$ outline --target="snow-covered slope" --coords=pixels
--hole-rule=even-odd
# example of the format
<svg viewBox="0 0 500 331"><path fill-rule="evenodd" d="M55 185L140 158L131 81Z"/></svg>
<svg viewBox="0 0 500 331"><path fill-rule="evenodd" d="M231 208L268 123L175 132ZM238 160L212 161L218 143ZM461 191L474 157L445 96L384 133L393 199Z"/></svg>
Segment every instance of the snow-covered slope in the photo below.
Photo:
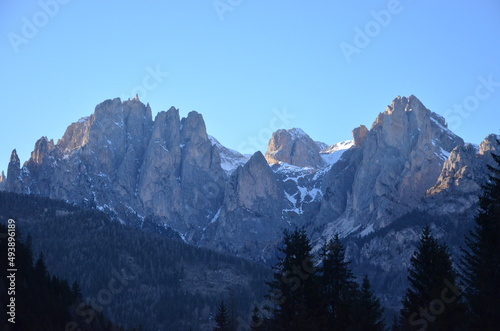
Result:
<svg viewBox="0 0 500 331"><path fill-rule="evenodd" d="M344 152L354 146L354 141L352 140L347 140L332 145L325 148L321 150L321 156L322 158L328 166L330 166L336 163L340 158Z"/></svg>
<svg viewBox="0 0 500 331"><path fill-rule="evenodd" d="M219 152L221 159L221 167L228 175L232 173L238 166L242 166L248 161L250 157L248 155L244 155L234 150L228 148L224 146L214 137L209 135L209 138L213 146L216 146Z"/></svg>

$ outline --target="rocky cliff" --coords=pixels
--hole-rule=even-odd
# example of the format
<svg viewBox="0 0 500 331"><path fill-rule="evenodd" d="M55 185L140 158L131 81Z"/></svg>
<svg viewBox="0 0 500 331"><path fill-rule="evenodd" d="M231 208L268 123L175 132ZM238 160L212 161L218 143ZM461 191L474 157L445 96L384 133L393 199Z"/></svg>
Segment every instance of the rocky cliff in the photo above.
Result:
<svg viewBox="0 0 500 331"><path fill-rule="evenodd" d="M270 139L265 157L267 161L270 165L282 162L299 167L304 167L319 168L325 164L320 155L320 146L308 136L305 132L300 129L294 128L295 129L286 130L280 129L273 133Z"/></svg>
<svg viewBox="0 0 500 331"><path fill-rule="evenodd" d="M21 166L16 150L12 152L6 176L0 175L0 189L22 193L31 193L67 201L107 211L120 221L136 227L171 234L173 230L187 243L216 249L267 262L273 261L283 229L304 226L313 239L316 248L336 233L347 239L348 253L358 274L367 273L378 279L376 290L387 306L397 307L400 293L404 287L406 267L423 223L430 222L436 234L451 245L453 252L458 252L460 239L472 221L481 187L487 178L487 165L492 161L491 152L499 152L498 136L490 135L478 146L467 144L448 129L443 118L425 107L415 96L396 98L375 120L370 129L362 125L352 131L353 140L330 145L316 142L300 129L278 130L272 136L265 156L259 152L250 157L224 147L215 138L208 135L202 115L194 111L181 119L177 108L159 112L153 121L151 108L136 99L123 101L119 99L107 100L96 106L94 113L70 125L57 144L43 136L37 141L30 159Z"/></svg>
<svg viewBox="0 0 500 331"><path fill-rule="evenodd" d="M481 185L485 180L486 164L491 161L490 152L498 149L496 136L490 135L477 147L467 145L448 129L443 118L425 107L415 96L396 98L375 120L370 129L362 125L352 131L353 140L332 145L316 142L300 129L278 130L272 135L265 156L259 152L249 157L224 147L213 137L208 136L202 115L194 111L181 119L177 108L159 112L153 120L151 109L137 99L123 101L119 99L107 100L96 106L94 113L70 125L61 139L56 143L43 137L37 141L30 159L21 166L15 149L11 156L6 180L0 177L0 188L10 191L37 194L98 208L112 213L122 222L141 227L146 219L154 219L158 226L172 228L188 243L226 250L252 258L269 260L284 228L304 225L319 244L337 232L343 236L354 235L364 236L389 226L393 221L414 210L424 210L436 214L468 212L474 208Z"/></svg>
<svg viewBox="0 0 500 331"><path fill-rule="evenodd" d="M329 236L334 231L340 231L346 235L350 232L381 228L387 225L393 220L414 209L425 195L428 189L435 184L450 153L456 146L463 146L463 140L447 129L444 119L426 108L415 96L397 98L377 118L368 132L362 127L354 130L355 146L344 155L343 159L332 166L325 178L323 185L324 196L317 219L317 224L323 224L327 218L336 220L325 225L325 235Z"/></svg>

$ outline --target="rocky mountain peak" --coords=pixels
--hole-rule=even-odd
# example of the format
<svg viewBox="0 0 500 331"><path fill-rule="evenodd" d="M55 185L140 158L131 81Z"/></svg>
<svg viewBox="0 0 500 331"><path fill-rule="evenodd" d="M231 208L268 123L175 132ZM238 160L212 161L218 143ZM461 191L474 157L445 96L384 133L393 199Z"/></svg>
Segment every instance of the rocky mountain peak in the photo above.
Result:
<svg viewBox="0 0 500 331"><path fill-rule="evenodd" d="M15 148L11 153L9 164L10 165L12 164L18 168L20 167L20 160L18 156L17 151Z"/></svg>
<svg viewBox="0 0 500 331"><path fill-rule="evenodd" d="M372 222L378 226L384 226L394 219L413 209L426 194L427 190L436 184L444 164L455 147L464 145L463 140L449 131L443 118L427 109L415 96L397 97L375 120L369 132L361 127L354 130L353 134L357 148L350 151L342 161L332 167L326 179L325 197L322 203L320 215L335 215L342 224L336 226L354 229L357 225L361 228Z"/></svg>
<svg viewBox="0 0 500 331"><path fill-rule="evenodd" d="M307 167L316 168L321 167L324 163L320 154L320 146L313 140L302 130L297 128L287 130L281 129L274 132L269 142L265 158L270 165L281 162L300 167Z"/></svg>
<svg viewBox="0 0 500 331"><path fill-rule="evenodd" d="M41 138L35 143L35 145L34 149L31 153L31 157L30 160L35 163L40 164L42 163L44 158L49 154L49 152L53 150L55 146L53 140L48 140L45 136Z"/></svg>
<svg viewBox="0 0 500 331"><path fill-rule="evenodd" d="M273 247L276 241L275 229L279 229L283 226L281 217L282 211L281 201L283 192L282 187L268 164L263 154L259 150L250 158L246 164L237 168L231 175L227 181L224 199L221 207L210 223L205 233L208 247L224 248L228 250L252 252L252 254L259 255L264 260L274 255Z"/></svg>
<svg viewBox="0 0 500 331"><path fill-rule="evenodd" d="M207 135L205 123L202 115L195 111L189 112L187 117L181 120L181 134L182 138L185 143L191 142L196 144L197 143L206 142L208 139L208 135Z"/></svg>
<svg viewBox="0 0 500 331"><path fill-rule="evenodd" d="M22 189L21 181L20 174L21 176L20 161L16 149L14 149L11 154L7 172L7 177L5 187L6 190L18 193L20 193Z"/></svg>
<svg viewBox="0 0 500 331"><path fill-rule="evenodd" d="M128 137L135 141L140 141L147 137L144 133L150 130L152 123L152 115L150 105L145 105L136 98L122 102L119 98L103 101L95 107L94 113L90 116L82 118L68 127L62 138L58 141L56 146L64 154L69 154L82 148L91 140L95 146L107 146L107 141L117 141L116 138L120 137L118 141L124 141Z"/></svg>
<svg viewBox="0 0 500 331"><path fill-rule="evenodd" d="M386 110L377 117L373 124L371 129L378 137L381 143L398 148L402 147L405 148L416 144L421 147L427 146L428 150L433 150L437 149L438 154L442 149L447 155L455 146L464 144L463 140L449 130L443 117L427 109L415 96L411 95L410 97L398 97L392 101L391 105L387 106ZM406 143L406 147L401 145Z"/></svg>
<svg viewBox="0 0 500 331"><path fill-rule="evenodd" d="M354 129L353 128L352 134L354 142L354 146L358 147L361 146L361 145L367 136L369 132L369 130L364 125L360 125L360 126Z"/></svg>
<svg viewBox="0 0 500 331"><path fill-rule="evenodd" d="M256 151L244 166L238 168L233 174L228 187L226 198L227 202L232 202L229 209L242 206L251 210L255 209L255 205L268 199L275 200L279 200L279 195L276 180L273 172L269 166L263 154L259 151Z"/></svg>
<svg viewBox="0 0 500 331"><path fill-rule="evenodd" d="M494 151L498 150L499 140L500 140L500 136L495 134L490 134L480 143L478 152L480 155L484 155L488 152Z"/></svg>
<svg viewBox="0 0 500 331"><path fill-rule="evenodd" d="M477 163L476 149L471 143L464 146L457 146L450 154L450 155L444 164L440 175L435 185L427 190L427 195L433 195L439 193L444 190L448 190L458 188L463 191L461 193L478 191L480 187L474 179L476 171L475 167Z"/></svg>

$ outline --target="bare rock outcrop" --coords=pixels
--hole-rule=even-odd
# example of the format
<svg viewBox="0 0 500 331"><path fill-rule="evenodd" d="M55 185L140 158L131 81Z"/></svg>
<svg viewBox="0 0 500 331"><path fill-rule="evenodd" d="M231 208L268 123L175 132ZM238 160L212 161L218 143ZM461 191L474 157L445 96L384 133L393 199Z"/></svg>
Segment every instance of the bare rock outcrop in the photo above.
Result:
<svg viewBox="0 0 500 331"><path fill-rule="evenodd" d="M5 183L5 187L6 191L14 192L17 193L21 193L23 189L22 186L21 170L20 165L20 160L17 154L16 148L14 149L11 154L7 172L7 179Z"/></svg>
<svg viewBox="0 0 500 331"><path fill-rule="evenodd" d="M288 225L282 219L281 215L282 211L281 203L282 195L282 188L261 152L256 152L245 165L237 168L227 182L223 205L207 229L207 237L212 239L207 243L209 247L223 248L235 252L242 252L262 255L264 260L272 257L274 244L279 240L276 231Z"/></svg>
<svg viewBox="0 0 500 331"><path fill-rule="evenodd" d="M320 154L320 148L317 143L310 138L303 130L295 128L288 130L281 129L274 132L269 142L267 151L265 155L267 162L271 165L281 162L300 167L306 167L317 168L325 164L324 163Z"/></svg>
<svg viewBox="0 0 500 331"><path fill-rule="evenodd" d="M388 224L394 219L409 211L417 205L429 188L435 184L441 172L442 167L450 152L457 146L463 146L463 140L449 131L443 118L427 109L416 97L398 97L377 118L363 140L363 128L352 134L363 142L357 144L357 148L346 152L342 160L335 164L330 170L323 185L324 197L318 219L319 223L334 218L338 219L327 226L332 229L336 227L350 231L363 228L371 224L382 227Z"/></svg>
<svg viewBox="0 0 500 331"><path fill-rule="evenodd" d="M369 130L364 125L360 125L360 126L354 129L353 129L352 133L354 142L354 146L358 147L361 146L367 136L369 132Z"/></svg>
<svg viewBox="0 0 500 331"><path fill-rule="evenodd" d="M0 191L3 191L5 189L6 177L4 173L4 172L3 170L0 174Z"/></svg>

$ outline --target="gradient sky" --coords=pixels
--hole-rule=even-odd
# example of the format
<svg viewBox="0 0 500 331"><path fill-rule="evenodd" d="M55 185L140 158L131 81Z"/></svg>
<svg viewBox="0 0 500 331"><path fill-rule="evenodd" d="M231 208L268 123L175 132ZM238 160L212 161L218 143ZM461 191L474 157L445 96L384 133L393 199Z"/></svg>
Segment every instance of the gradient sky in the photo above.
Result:
<svg viewBox="0 0 500 331"><path fill-rule="evenodd" d="M446 117L452 130L469 142L478 143L489 133L500 133L500 4L499 0L459 1L327 1L253 1L249 0L163 1L2 0L0 4L0 85L1 91L0 170L6 170L11 150L17 148L22 163L27 160L38 138L46 136L57 141L70 123L91 114L98 103L115 97L128 98L138 93L141 101L150 103L154 114L171 106L179 108L182 117L193 109L203 114L208 132L226 146L247 153L265 149L273 129L300 127L314 139L330 144L351 138L351 130L361 124L370 126L377 115L398 95L416 95L426 107Z"/></svg>

